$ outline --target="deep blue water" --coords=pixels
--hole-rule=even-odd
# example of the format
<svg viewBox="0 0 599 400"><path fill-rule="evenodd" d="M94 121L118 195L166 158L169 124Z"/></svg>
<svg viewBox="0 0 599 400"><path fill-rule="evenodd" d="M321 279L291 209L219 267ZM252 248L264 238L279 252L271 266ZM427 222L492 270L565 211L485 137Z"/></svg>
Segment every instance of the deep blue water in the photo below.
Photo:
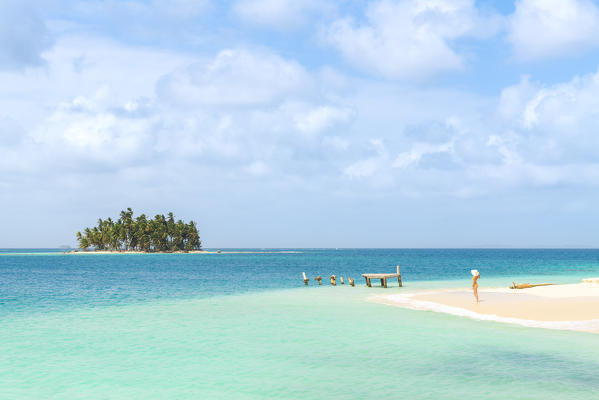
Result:
<svg viewBox="0 0 599 400"><path fill-rule="evenodd" d="M411 282L469 279L470 268L479 268L484 278L505 278L506 282L519 277L542 275L570 279L599 275L599 250L595 249L342 249L299 249L299 253L233 254L63 255L61 250L36 249L0 250L0 314L55 310L77 306L94 307L169 298L198 297L235 294L250 291L297 287L302 285L301 273L306 272L309 277L336 275L352 276L361 284L360 273L394 271L396 263L401 266L403 279L407 287Z"/></svg>

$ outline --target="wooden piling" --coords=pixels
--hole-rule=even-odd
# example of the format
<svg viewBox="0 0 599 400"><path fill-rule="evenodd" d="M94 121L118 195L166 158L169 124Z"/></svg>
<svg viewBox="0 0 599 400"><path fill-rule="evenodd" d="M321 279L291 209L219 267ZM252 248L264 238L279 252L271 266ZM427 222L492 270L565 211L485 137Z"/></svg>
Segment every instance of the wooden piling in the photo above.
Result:
<svg viewBox="0 0 599 400"><path fill-rule="evenodd" d="M399 287L402 287L402 280L400 271L400 267L401 266L397 265L396 270L398 277L398 281Z"/></svg>
<svg viewBox="0 0 599 400"><path fill-rule="evenodd" d="M343 276L340 276L339 279L341 284L344 285L344 281Z"/></svg>
<svg viewBox="0 0 599 400"><path fill-rule="evenodd" d="M308 285L309 279L307 277L305 272L302 272L303 277L303 281L306 286Z"/></svg>
<svg viewBox="0 0 599 400"><path fill-rule="evenodd" d="M350 285L353 287L355 286L355 284L354 280L350 277L348 275L348 280Z"/></svg>
<svg viewBox="0 0 599 400"><path fill-rule="evenodd" d="M316 281L318 281L318 284L321 285L322 278L321 276L317 276L317 277L313 279Z"/></svg>
<svg viewBox="0 0 599 400"><path fill-rule="evenodd" d="M336 286L336 277L335 275L331 275L330 277L330 281L331 285Z"/></svg>

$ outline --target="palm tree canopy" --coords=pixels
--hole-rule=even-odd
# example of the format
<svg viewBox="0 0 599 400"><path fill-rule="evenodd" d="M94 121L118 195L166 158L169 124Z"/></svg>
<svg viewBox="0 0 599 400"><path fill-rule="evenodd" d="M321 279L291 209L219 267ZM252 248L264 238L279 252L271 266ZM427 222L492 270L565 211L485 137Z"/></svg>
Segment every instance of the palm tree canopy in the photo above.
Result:
<svg viewBox="0 0 599 400"><path fill-rule="evenodd" d="M110 217L104 220L99 218L96 226L76 233L76 237L80 248L84 250L91 248L102 250L108 249L117 251L126 250L153 252L184 251L201 250L201 242L198 230L194 221L187 223L181 220L176 220L173 213L169 212L166 217L162 214L158 214L152 219L148 219L144 213L133 219L133 211L130 207L120 212L118 220L114 221Z"/></svg>

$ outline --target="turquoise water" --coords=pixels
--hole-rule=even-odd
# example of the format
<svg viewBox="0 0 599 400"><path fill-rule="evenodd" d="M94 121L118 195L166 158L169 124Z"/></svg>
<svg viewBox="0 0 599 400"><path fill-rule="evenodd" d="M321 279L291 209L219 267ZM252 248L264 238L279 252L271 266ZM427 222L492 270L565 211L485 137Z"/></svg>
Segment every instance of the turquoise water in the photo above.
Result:
<svg viewBox="0 0 599 400"><path fill-rule="evenodd" d="M0 399L260 399L264 398L413 399L599 399L599 335L577 332L544 330L467 319L429 312L412 311L366 302L365 298L376 293L470 284L467 274L472 265L480 269L485 283L495 285L541 275L543 280L574 282L585 276L599 276L599 250L307 250L300 254L149 255L80 256L48 254L0 256ZM309 276L348 273L357 278L360 272L392 270L394 264L401 263L406 288L375 288L339 286L302 287L301 272L306 271Z"/></svg>

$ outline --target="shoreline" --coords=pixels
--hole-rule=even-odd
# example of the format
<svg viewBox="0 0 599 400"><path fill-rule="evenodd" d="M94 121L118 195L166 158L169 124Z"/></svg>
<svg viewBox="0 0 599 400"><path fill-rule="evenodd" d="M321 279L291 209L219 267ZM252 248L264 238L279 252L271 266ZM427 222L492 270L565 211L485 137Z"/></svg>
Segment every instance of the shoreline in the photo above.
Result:
<svg viewBox="0 0 599 400"><path fill-rule="evenodd" d="M479 288L480 304L475 303L471 288L429 290L402 294L380 295L370 297L367 301L414 310L437 312L479 320L507 323L530 327L563 330L570 330L599 333L599 285L591 283L576 283L537 287L526 289L492 288Z"/></svg>
<svg viewBox="0 0 599 400"><path fill-rule="evenodd" d="M127 250L120 251L106 250L84 251L78 251L73 250L62 252L62 254L73 255L71 254L93 255L93 254L98 255L127 254L194 254L291 254L302 253L299 251L218 251L197 250L185 251L174 251L166 252L162 251L150 252Z"/></svg>

